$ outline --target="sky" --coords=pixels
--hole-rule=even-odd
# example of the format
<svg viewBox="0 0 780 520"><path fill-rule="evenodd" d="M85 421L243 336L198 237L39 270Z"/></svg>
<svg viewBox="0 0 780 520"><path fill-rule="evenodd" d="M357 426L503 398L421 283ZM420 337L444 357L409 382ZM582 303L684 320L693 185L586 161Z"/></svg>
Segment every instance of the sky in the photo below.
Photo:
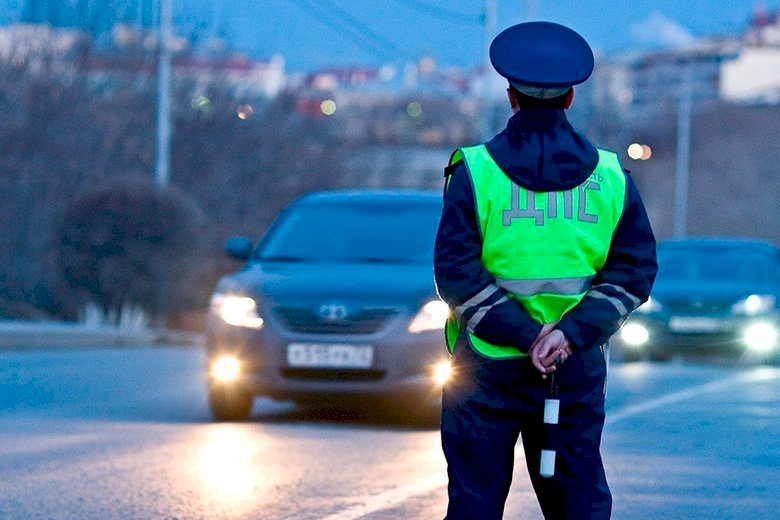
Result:
<svg viewBox="0 0 780 520"><path fill-rule="evenodd" d="M411 60L423 53L429 53L442 65L469 67L480 63L484 54L484 30L479 18L485 2L478 0L179 0L183 2L199 1L204 6L221 5L214 12L232 32L235 45L258 56L267 56L277 53L284 55L289 70L300 70L335 65L362 63L371 65ZM529 0L496 0L498 30L532 17L566 24L579 32L598 50L607 52L638 47L678 46L704 36L739 33L743 30L755 5L762 4L770 9L778 9L778 1L758 2L754 0L647 0L643 1ZM453 17L453 11L464 15Z"/></svg>
<svg viewBox="0 0 780 520"><path fill-rule="evenodd" d="M416 60L424 53L430 54L442 66L471 67L480 64L485 53L484 29L480 19L486 0L171 0L177 21L183 27L204 26L215 33L222 31L228 36L233 46L256 58L267 58L276 54L284 55L288 71L303 71L333 66L356 65L376 66L388 63L398 64ZM771 10L778 8L779 0L655 0L633 1L547 0L494 0L497 6L497 30L531 18L563 23L580 32L596 50L605 52L642 47L678 46L705 36L735 34L743 30L755 6L761 4ZM8 21L18 17L25 0L0 0L0 21ZM151 0L91 0L92 4L103 2L126 10ZM78 0L56 0L73 3Z"/></svg>

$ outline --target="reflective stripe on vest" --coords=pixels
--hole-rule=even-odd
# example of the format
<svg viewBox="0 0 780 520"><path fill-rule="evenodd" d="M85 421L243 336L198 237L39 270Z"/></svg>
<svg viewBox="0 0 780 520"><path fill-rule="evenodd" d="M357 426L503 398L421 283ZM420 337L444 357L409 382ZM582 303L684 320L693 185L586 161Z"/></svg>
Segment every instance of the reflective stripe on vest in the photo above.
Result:
<svg viewBox="0 0 780 520"><path fill-rule="evenodd" d="M451 164L463 160L472 181L477 214L483 241L482 260L484 267L494 275L497 284L508 292L510 297L516 299L537 322L546 323L558 320L581 300L589 290L593 279L606 260L612 237L624 209L626 186L625 175L615 153L599 149L599 161L592 174L581 184L569 190L553 192L534 192L512 182L491 157L484 145L458 149L453 155ZM472 344L480 353L493 358L519 357L525 355L515 347L493 345L481 340L468 331L462 331L457 315L453 315L447 323L446 336L451 350L461 332L467 333Z"/></svg>

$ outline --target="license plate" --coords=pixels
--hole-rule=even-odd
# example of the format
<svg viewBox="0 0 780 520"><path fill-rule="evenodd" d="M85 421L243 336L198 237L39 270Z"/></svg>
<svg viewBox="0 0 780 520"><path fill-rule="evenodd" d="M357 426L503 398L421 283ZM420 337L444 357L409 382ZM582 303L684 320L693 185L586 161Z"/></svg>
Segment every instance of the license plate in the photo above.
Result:
<svg viewBox="0 0 780 520"><path fill-rule="evenodd" d="M723 325L722 321L716 318L702 317L672 317L669 322L669 329L674 332L689 333L699 333L716 332L722 329Z"/></svg>
<svg viewBox="0 0 780 520"><path fill-rule="evenodd" d="M373 363L373 345L338 344L293 343L287 346L287 364L291 367L324 368L370 368Z"/></svg>

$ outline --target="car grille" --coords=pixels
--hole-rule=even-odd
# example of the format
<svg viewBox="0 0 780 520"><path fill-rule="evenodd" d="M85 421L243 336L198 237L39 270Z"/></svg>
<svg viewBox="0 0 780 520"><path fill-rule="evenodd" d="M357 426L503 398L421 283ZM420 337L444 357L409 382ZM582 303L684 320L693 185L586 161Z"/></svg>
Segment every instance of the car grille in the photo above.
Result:
<svg viewBox="0 0 780 520"><path fill-rule="evenodd" d="M316 309L297 307L278 307L274 310L286 329L294 332L314 334L344 334L348 335L371 334L379 331L390 318L398 312L394 309L384 308L364 308L351 311L346 317L334 320L325 320Z"/></svg>

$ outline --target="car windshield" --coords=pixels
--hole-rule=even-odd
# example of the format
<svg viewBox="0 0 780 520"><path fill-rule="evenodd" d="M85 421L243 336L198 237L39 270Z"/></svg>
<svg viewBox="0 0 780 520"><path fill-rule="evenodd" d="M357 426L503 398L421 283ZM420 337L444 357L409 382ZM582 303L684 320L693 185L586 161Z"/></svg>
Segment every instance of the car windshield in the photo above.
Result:
<svg viewBox="0 0 780 520"><path fill-rule="evenodd" d="M291 207L274 226L255 254L255 259L271 261L305 262L320 261L381 263L431 262L433 253L433 245L441 207L430 201L400 200L393 201L304 201Z"/></svg>
<svg viewBox="0 0 780 520"><path fill-rule="evenodd" d="M775 275L777 267L773 255L756 248L727 245L714 245L684 246L677 245L658 248L659 275L659 279L672 280L742 281L752 281L771 280Z"/></svg>

